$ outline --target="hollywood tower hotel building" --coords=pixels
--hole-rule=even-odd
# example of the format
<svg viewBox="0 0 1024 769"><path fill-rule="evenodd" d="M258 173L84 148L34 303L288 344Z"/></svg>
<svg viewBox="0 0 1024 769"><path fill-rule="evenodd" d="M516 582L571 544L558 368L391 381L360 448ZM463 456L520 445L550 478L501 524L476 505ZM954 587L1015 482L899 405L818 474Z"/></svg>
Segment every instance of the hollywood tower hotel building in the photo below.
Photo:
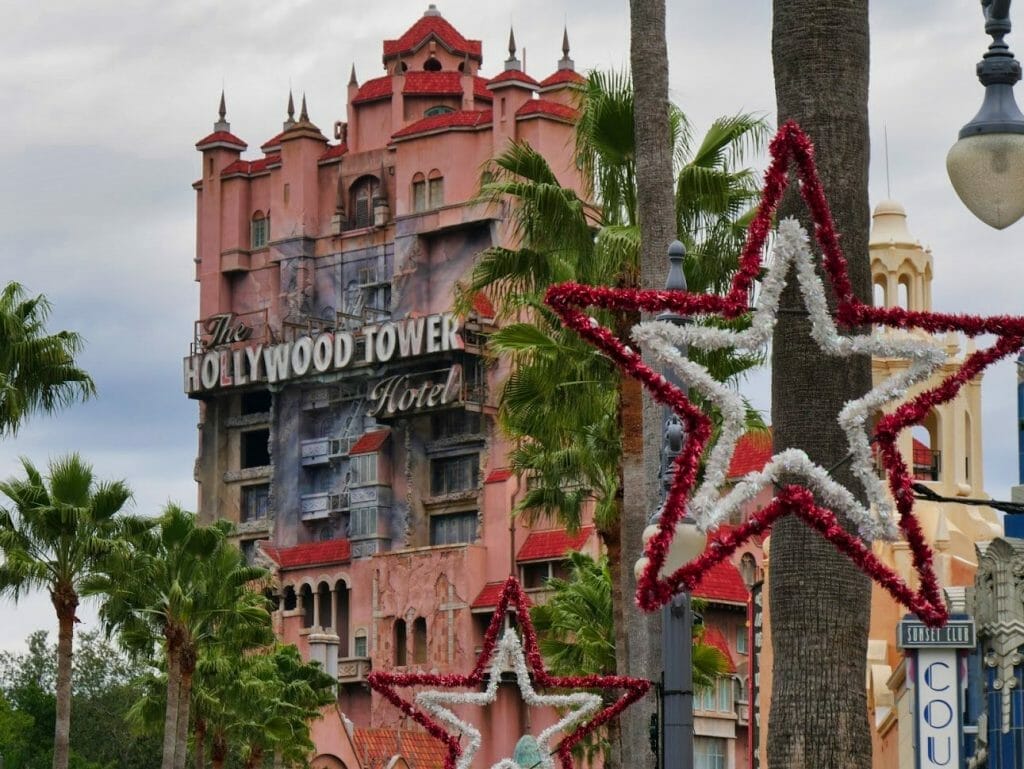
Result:
<svg viewBox="0 0 1024 769"><path fill-rule="evenodd" d="M566 548L597 549L592 526L571 537L556 529L531 531L509 516L521 486L506 468L506 447L492 420L502 368L482 355L495 315L487 296L479 295L465 318L452 314L455 289L484 248L511 242L506 208L475 200L483 167L512 141L525 141L545 154L563 185L579 183L572 159L572 85L580 81L563 40L563 56L540 83L525 73L510 40L510 56L496 76L483 76L481 42L465 38L432 5L402 36L383 42L384 75L358 84L354 70L347 89L347 121L335 123L332 142L311 120L304 99L297 120L290 104L282 132L261 144L262 156L244 160L247 144L230 131L223 105L213 133L198 142L203 176L197 183L197 278L201 308L191 352L184 362L184 388L201 406L196 470L201 518L233 520L243 552L273 569L278 587L277 631L339 678L339 708L351 728L317 726L320 766L366 764L366 751L352 741L401 726L398 712L364 685L370 669L397 668L469 672L504 578L515 571L532 590L560 569ZM517 695L481 714L480 724L495 731L479 758L509 756L516 737L547 717L520 707Z"/></svg>

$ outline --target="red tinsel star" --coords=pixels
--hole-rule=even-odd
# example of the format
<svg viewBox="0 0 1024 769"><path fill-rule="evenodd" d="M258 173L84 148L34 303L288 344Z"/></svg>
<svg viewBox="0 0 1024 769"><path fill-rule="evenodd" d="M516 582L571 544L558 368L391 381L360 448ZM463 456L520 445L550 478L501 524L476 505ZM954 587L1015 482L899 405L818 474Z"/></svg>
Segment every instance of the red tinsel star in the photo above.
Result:
<svg viewBox="0 0 1024 769"><path fill-rule="evenodd" d="M423 726L429 734L444 743L447 749L444 769L454 769L462 751L459 734L452 734L427 713L395 691L398 687L432 686L446 689L463 688L478 688L484 683L509 607L514 608L518 614L523 649L533 686L539 688L607 690L616 689L624 690L621 696L564 736L557 749L561 769L573 769L571 751L585 736L614 718L625 708L643 697L651 687L651 681L615 675L552 676L545 669L522 587L513 575L505 581L501 596L483 640L483 645L475 667L470 674L396 673L376 670L367 677L370 687L381 694L397 708Z"/></svg>
<svg viewBox="0 0 1024 769"><path fill-rule="evenodd" d="M566 324L610 357L617 366L648 388L655 400L675 410L685 426L687 439L675 462L675 474L656 533L644 548L648 564L637 580L637 603L646 611L653 611L682 589L691 590L708 570L753 536L764 532L778 518L791 514L800 517L924 622L935 627L944 623L948 615L932 565L932 552L913 513L912 477L895 444L901 431L924 420L931 409L954 398L962 387L992 364L1024 347L1024 316L981 317L868 306L854 296L830 211L814 162L813 145L796 123L788 122L779 129L770 146L771 162L766 174L759 210L751 225L730 290L724 295L694 294L684 291L616 289L566 283L549 289L545 300ZM799 486L785 486L770 504L730 531L712 535L705 553L664 578L659 578L677 523L684 517L687 499L694 487L700 458L712 432L709 418L693 405L685 393L643 362L642 357L581 310L590 306L619 311L673 312L685 315L716 315L732 319L747 313L751 286L761 270L763 249L772 225L772 219L788 183L788 169L792 163L801 182L800 192L809 209L814 227L814 236L823 253L823 264L837 298L836 323L849 328L871 324L901 329L920 329L933 334L954 331L973 337L991 333L998 338L992 346L967 356L957 371L879 420L874 436L896 505L899 527L909 545L920 582L917 592L871 552L870 546L845 530L832 511L816 505L812 493Z"/></svg>

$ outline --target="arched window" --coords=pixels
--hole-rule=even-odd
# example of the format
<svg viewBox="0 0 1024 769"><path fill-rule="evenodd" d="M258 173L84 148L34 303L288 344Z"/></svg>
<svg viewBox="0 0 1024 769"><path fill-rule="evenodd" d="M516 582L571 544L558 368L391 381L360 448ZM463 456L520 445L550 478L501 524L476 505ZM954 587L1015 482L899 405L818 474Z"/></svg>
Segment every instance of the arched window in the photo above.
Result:
<svg viewBox="0 0 1024 769"><path fill-rule="evenodd" d="M402 667L407 665L407 637L406 624L403 619L397 619L394 624L393 637L395 666Z"/></svg>
<svg viewBox="0 0 1024 769"><path fill-rule="evenodd" d="M452 113L455 110L451 107L446 105L436 105L426 109L423 116L427 117Z"/></svg>
<svg viewBox="0 0 1024 769"><path fill-rule="evenodd" d="M294 586L288 585L284 591L284 603L283 607L285 611L291 611L297 608L297 597Z"/></svg>
<svg viewBox="0 0 1024 769"><path fill-rule="evenodd" d="M331 595L329 585L325 582L321 582L317 588L318 599L317 603L318 612L317 623L321 629L328 629L333 627L331 612Z"/></svg>
<svg viewBox="0 0 1024 769"><path fill-rule="evenodd" d="M419 617L414 620L412 629L413 633L413 662L416 664L424 664L427 660L427 630L426 621L424 617Z"/></svg>
<svg viewBox="0 0 1024 769"><path fill-rule="evenodd" d="M427 206L427 198L426 179L423 173L417 173L413 176L412 183L412 211L417 212L426 210Z"/></svg>
<svg viewBox="0 0 1024 769"><path fill-rule="evenodd" d="M335 613L336 619L334 631L339 638L339 656L346 659L349 655L349 590L347 584L342 580L338 580L335 584Z"/></svg>
<svg viewBox="0 0 1024 769"><path fill-rule="evenodd" d="M440 207L444 204L444 187L443 178L439 170L433 168L428 175L428 207L432 209Z"/></svg>
<svg viewBox="0 0 1024 769"><path fill-rule="evenodd" d="M269 215L265 215L262 211L257 211L252 215L250 238L250 248L254 250L266 247L269 239L269 230L270 224Z"/></svg>
<svg viewBox="0 0 1024 769"><path fill-rule="evenodd" d="M937 414L933 409L920 425L916 425L911 429L912 439L912 473L915 480L938 481L942 474L941 456L940 422Z"/></svg>
<svg viewBox="0 0 1024 769"><path fill-rule="evenodd" d="M303 614L303 627L310 628L315 624L313 593L311 587L307 584L303 584L300 590L300 595Z"/></svg>
<svg viewBox="0 0 1024 769"><path fill-rule="evenodd" d="M435 72L440 71L442 68L441 62L432 54L424 63L424 71Z"/></svg>
<svg viewBox="0 0 1024 769"><path fill-rule="evenodd" d="M913 299L911 289L911 279L909 275L904 274L899 277L898 288L898 306L905 309L910 309Z"/></svg>
<svg viewBox="0 0 1024 769"><path fill-rule="evenodd" d="M350 214L349 221L351 227L356 229L368 227L373 224L373 199L379 195L379 181L375 176L367 175L356 180L350 190Z"/></svg>
<svg viewBox="0 0 1024 769"><path fill-rule="evenodd" d="M759 577L758 573L758 569L755 557L750 553L745 553L740 560L739 571L744 584L749 587L758 581Z"/></svg>
<svg viewBox="0 0 1024 769"><path fill-rule="evenodd" d="M875 277L873 284L873 305L876 307L888 307L887 287L884 274Z"/></svg>

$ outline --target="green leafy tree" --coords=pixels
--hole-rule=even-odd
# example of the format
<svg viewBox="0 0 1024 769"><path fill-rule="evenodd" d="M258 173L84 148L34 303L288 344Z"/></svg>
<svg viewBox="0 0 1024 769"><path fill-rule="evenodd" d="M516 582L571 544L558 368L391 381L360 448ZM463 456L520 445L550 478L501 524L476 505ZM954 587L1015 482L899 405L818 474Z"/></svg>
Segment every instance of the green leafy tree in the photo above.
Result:
<svg viewBox="0 0 1024 769"><path fill-rule="evenodd" d="M511 372L502 391L498 419L503 430L515 443L510 459L513 469L531 477L531 484L516 510L532 521L550 516L571 530L580 526L585 505L592 503L596 527L608 553L612 576L620 672L652 676L644 653L631 662L626 655L648 648L649 625L658 621L638 615L628 597L632 595L632 563L638 555L641 531L653 507L643 496L643 514L623 517L624 482L645 485L652 475L643 471L639 387L619 374L607 359L566 329L541 301L548 286L568 280L594 285L637 286L640 274L641 198L637 185L640 156L634 124L634 90L627 74L593 72L581 90L575 152L584 183L582 195L561 184L542 156L527 144L513 144L491 163L481 194L511 202L512 222L519 248L491 248L484 253L466 282L464 298L483 290L493 297L503 318L511 321L491 337L491 351L512 361ZM670 212L676 233L688 248L684 268L691 291L720 291L728 284L737 262L747 220L759 193L754 173L742 165L747 152L761 147L768 131L762 119L742 114L717 120L697 145L684 114L666 102L669 135L664 149L673 167L679 202ZM693 353L720 382L734 379L761 360L758 356ZM596 319L625 337L639 317L591 310ZM666 265L666 242L656 246L662 268ZM750 410L750 427L764 428L759 416ZM634 638L628 645L624 635L627 623Z"/></svg>
<svg viewBox="0 0 1024 769"><path fill-rule="evenodd" d="M75 453L50 462L47 478L29 461L22 459L25 478L12 478L0 484L0 491L12 504L0 508L0 553L4 557L0 569L0 592L18 601L27 591L47 590L58 620L56 683L56 715L53 769L68 769L73 643L74 627L82 586L100 567L105 558L126 548L126 538L138 535L148 525L140 518L120 514L132 494L124 482L97 482L91 466Z"/></svg>
<svg viewBox="0 0 1024 769"><path fill-rule="evenodd" d="M227 539L232 525L222 521L209 526L198 525L195 514L170 504L151 530L137 539L134 551L108 559L103 573L88 582L87 591L105 598L99 614L108 630L116 631L124 646L138 655L147 655L159 646L167 684L163 737L162 769L183 769L186 760L191 693L196 664L202 650L226 642L229 627L232 639L243 633L250 634L253 643L269 641L272 636L269 614L263 600L252 600L249 584L267 576L264 569L248 566L239 550Z"/></svg>
<svg viewBox="0 0 1024 769"><path fill-rule="evenodd" d="M52 307L44 296L28 297L23 286L11 281L0 292L0 435L16 433L26 417L37 412L52 412L77 400L89 398L96 393L92 378L76 364L75 356L82 350L82 339L78 334L67 331L48 334L44 326Z"/></svg>
<svg viewBox="0 0 1024 769"><path fill-rule="evenodd" d="M545 602L530 607L531 617L538 635L538 643L548 669L555 675L571 676L613 673L617 670L612 597L612 576L606 556L596 560L584 553L569 552L570 571L567 578L550 578L545 586L554 592ZM714 686L716 678L728 673L728 662L720 650L702 641L703 628L697 628L694 634L692 661L694 687L699 690ZM600 737L583 748L590 755L607 752L609 741ZM617 722L609 724L609 737L616 738Z"/></svg>
<svg viewBox="0 0 1024 769"><path fill-rule="evenodd" d="M144 666L133 664L123 653L106 642L97 631L81 633L76 639L73 681L72 706L75 716L71 728L70 766L81 768L151 769L159 759L159 741L140 734L129 725L128 712L139 697L147 671ZM52 763L52 738L55 710L56 648L44 630L29 636L27 651L0 653L0 698L11 707L10 719L0 703L0 748L6 769L41 769ZM19 723L19 733L10 735L4 733L4 723Z"/></svg>

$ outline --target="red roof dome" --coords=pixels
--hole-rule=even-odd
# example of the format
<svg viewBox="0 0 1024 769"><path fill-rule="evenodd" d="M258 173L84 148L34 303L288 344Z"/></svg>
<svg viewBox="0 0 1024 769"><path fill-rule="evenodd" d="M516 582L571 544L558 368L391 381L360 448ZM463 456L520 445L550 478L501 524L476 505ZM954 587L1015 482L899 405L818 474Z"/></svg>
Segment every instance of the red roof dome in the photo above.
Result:
<svg viewBox="0 0 1024 769"><path fill-rule="evenodd" d="M482 62L482 45L480 40L468 40L437 12L433 5L430 9L399 38L395 40L385 40L383 46L384 60L400 55L411 54L420 49L429 39L433 38L453 54L468 56Z"/></svg>

